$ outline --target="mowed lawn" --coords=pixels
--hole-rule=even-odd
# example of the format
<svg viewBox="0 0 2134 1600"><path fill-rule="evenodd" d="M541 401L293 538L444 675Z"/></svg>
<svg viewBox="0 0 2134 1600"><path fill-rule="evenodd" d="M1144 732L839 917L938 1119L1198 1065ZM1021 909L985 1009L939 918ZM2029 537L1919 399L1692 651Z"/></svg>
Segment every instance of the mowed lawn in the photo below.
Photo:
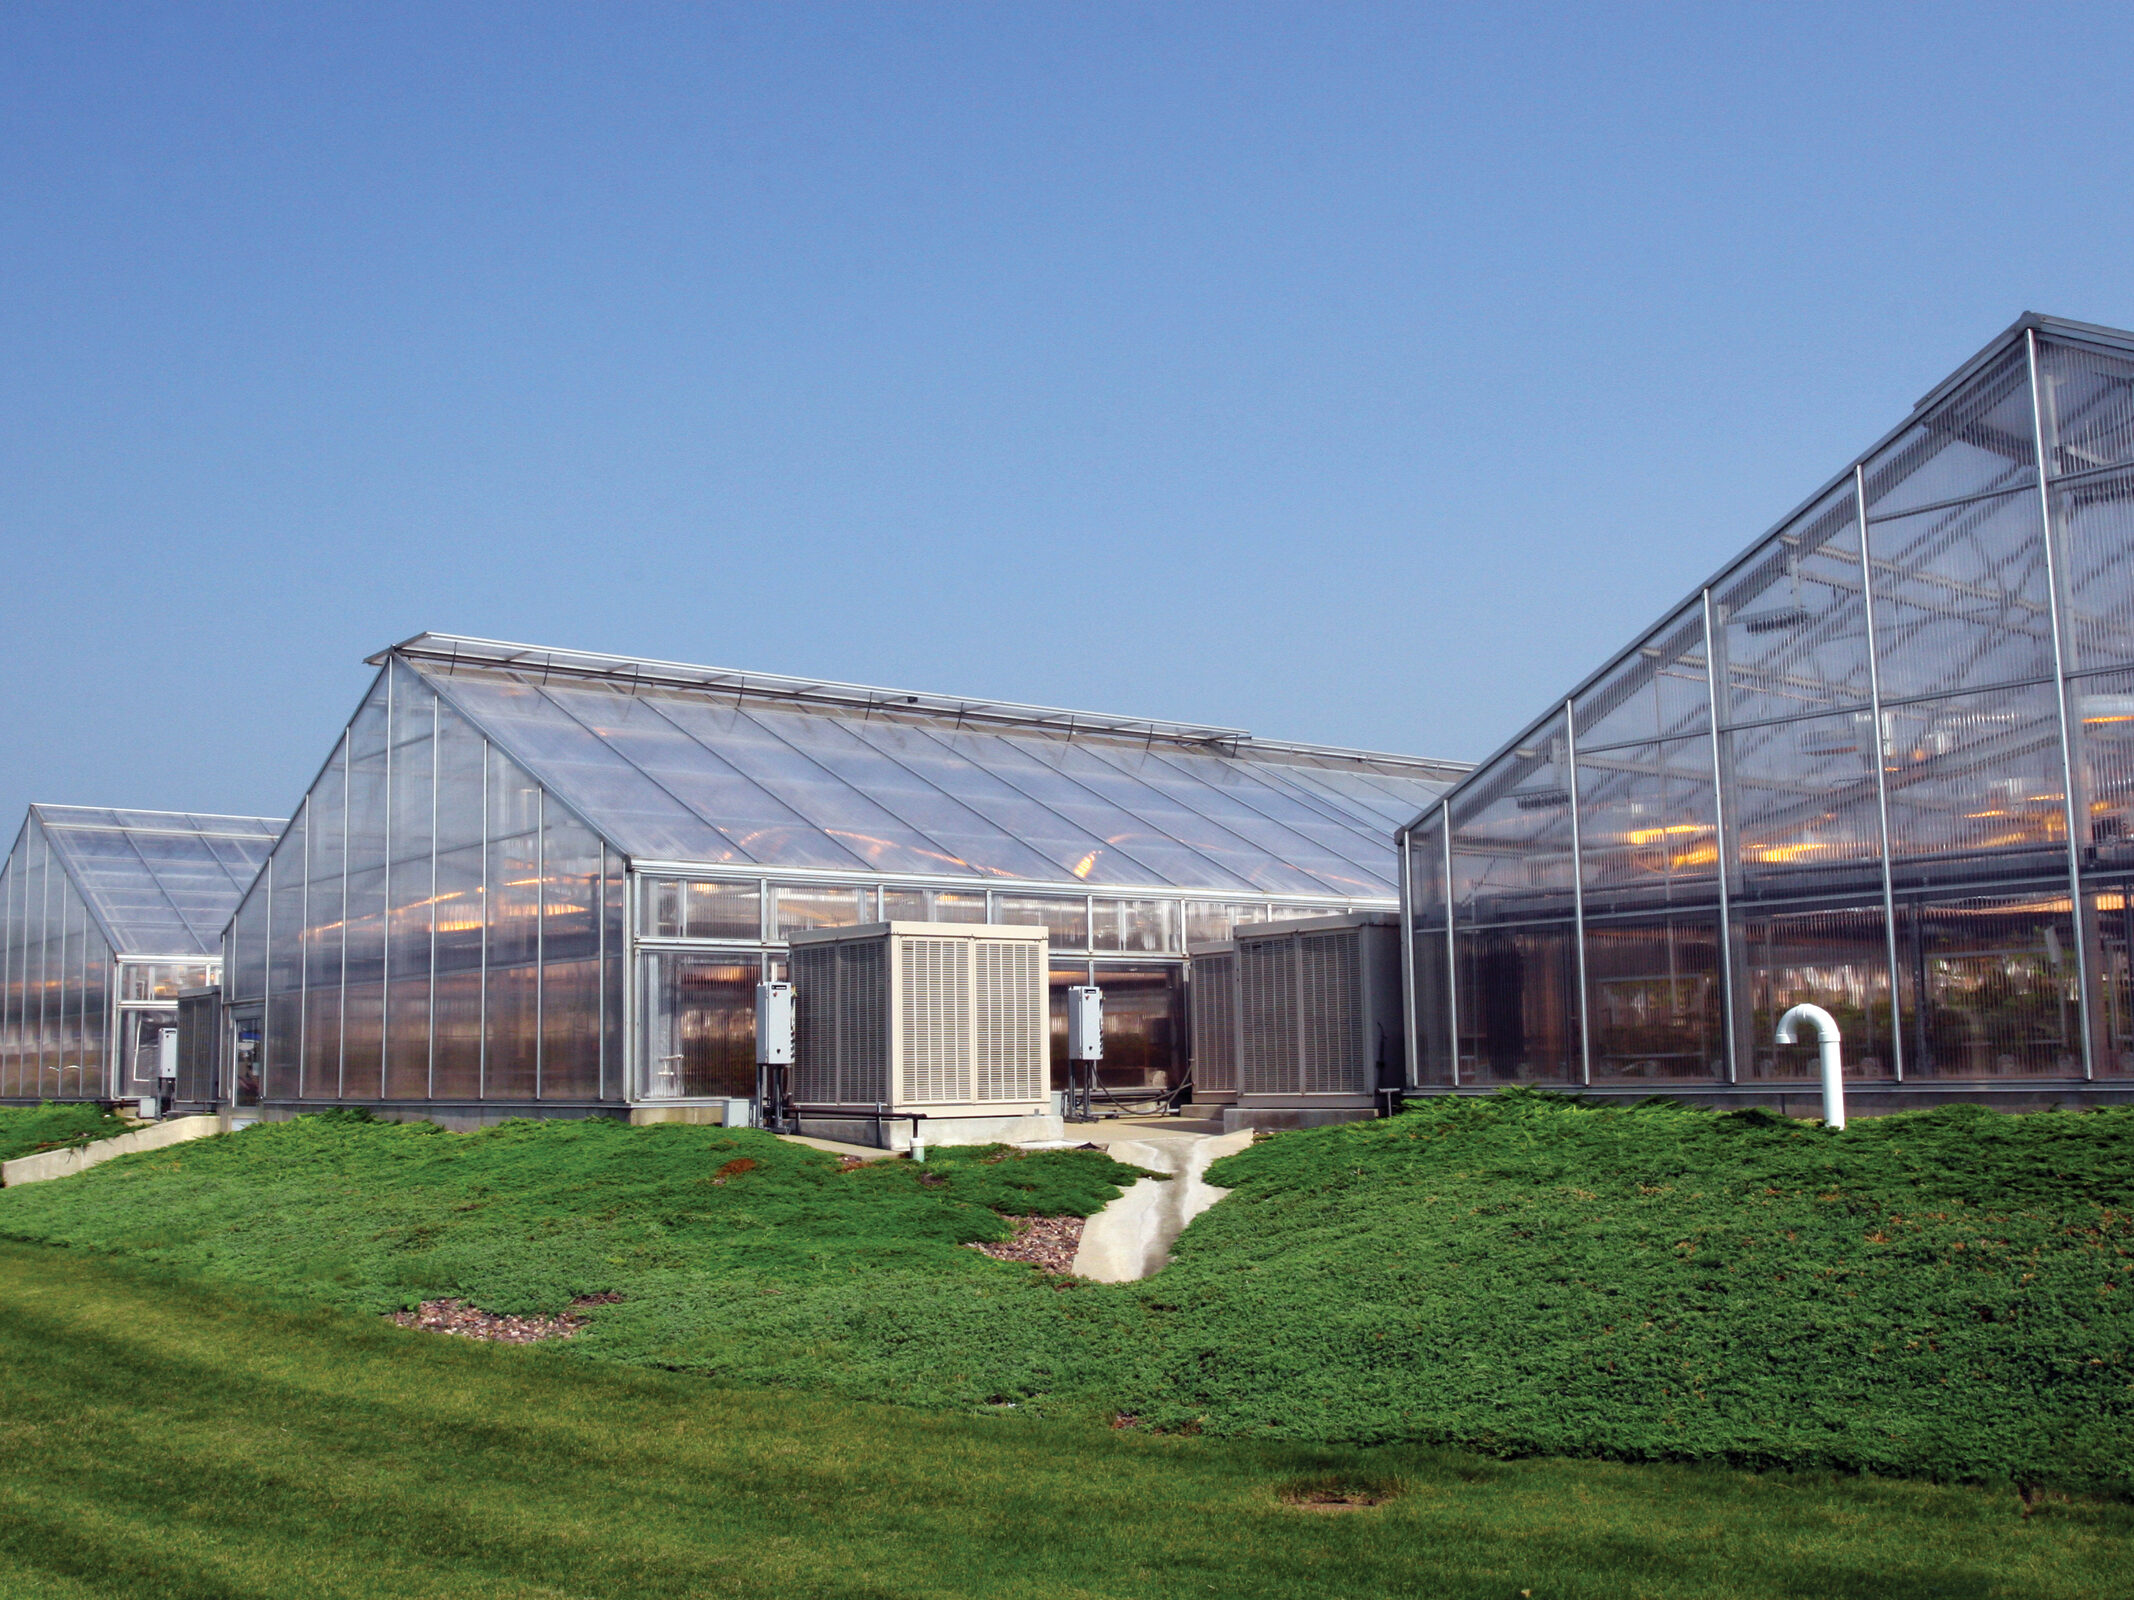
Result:
<svg viewBox="0 0 2134 1600"><path fill-rule="evenodd" d="M492 1347L401 1329L369 1315L268 1305L250 1290L69 1248L0 1244L0 1594L14 1597L403 1596L1172 1596L1691 1597L2094 1597L2128 1593L2128 1506L2045 1497L2027 1513L2013 1491L1868 1478L1560 1461L1507 1462L1408 1447L1366 1449L1149 1434L1086 1422L927 1412L829 1397L722 1387L697 1377L589 1363L554 1347ZM1399 1482L1399 1497L1372 1508L1328 1513L1284 1504L1285 1483L1324 1478Z"/></svg>

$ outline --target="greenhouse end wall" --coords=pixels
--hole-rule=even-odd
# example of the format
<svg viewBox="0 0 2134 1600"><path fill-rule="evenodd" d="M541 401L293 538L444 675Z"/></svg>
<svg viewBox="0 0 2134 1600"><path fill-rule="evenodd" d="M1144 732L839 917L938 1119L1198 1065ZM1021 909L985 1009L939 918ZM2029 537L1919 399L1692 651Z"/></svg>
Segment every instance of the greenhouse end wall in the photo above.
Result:
<svg viewBox="0 0 2134 1600"><path fill-rule="evenodd" d="M262 1043L258 1078L240 1078L239 1100L282 1105L335 1102L588 1108L622 1101L624 863L615 852L401 662L388 662L239 908L225 939L225 1002L235 1029L257 1028Z"/></svg>
<svg viewBox="0 0 2134 1600"><path fill-rule="evenodd" d="M1523 1082L1611 1092L1783 1096L1816 1078L1815 1047L1774 1043L1777 1017L1801 1001L1823 1005L1841 1025L1848 1076L1867 1094L2079 1098L2134 1091L2128 899L2134 861L2134 336L2027 317L1838 480L1401 833L1412 1055L1418 1089L1438 1091Z"/></svg>

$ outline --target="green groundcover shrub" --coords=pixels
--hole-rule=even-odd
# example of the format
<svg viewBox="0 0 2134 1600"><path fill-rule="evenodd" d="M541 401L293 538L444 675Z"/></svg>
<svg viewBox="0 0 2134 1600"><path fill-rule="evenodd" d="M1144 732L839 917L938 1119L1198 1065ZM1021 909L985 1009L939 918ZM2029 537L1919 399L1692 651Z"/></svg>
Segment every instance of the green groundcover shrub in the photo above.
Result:
<svg viewBox="0 0 2134 1600"><path fill-rule="evenodd" d="M1723 1114L1666 1104L1595 1108L1531 1091L1427 1103L1384 1121L1270 1136L1212 1171L1234 1193L1188 1229L1169 1269L1138 1285L1081 1284L965 1248L1010 1234L1013 1215L1089 1215L1137 1174L1097 1152L956 1151L856 1167L751 1130L525 1121L466 1136L341 1116L312 1117L109 1163L77 1178L0 1194L0 1235L155 1257L203 1274L373 1314L448 1295L497 1311L554 1312L595 1294L583 1334L534 1358L614 1361L917 1404L1114 1414L1147 1428L1306 1440L1446 1442L1489 1451L1827 1468L2126 1491L2134 1479L2128 1308L2134 1305L2134 1110L2011 1116L1959 1107L1857 1122L1843 1134L1757 1112Z"/></svg>
<svg viewBox="0 0 2134 1600"><path fill-rule="evenodd" d="M94 1104L74 1103L44 1103L30 1107L0 1107L0 1162L50 1150L80 1146L126 1132L126 1123Z"/></svg>

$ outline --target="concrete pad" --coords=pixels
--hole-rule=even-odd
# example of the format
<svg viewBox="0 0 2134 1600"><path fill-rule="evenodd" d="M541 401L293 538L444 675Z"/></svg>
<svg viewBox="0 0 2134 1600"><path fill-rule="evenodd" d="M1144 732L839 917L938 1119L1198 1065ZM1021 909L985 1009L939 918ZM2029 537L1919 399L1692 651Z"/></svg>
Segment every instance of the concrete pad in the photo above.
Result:
<svg viewBox="0 0 2134 1600"><path fill-rule="evenodd" d="M850 1144L811 1136L792 1134L775 1135L781 1140L843 1157L848 1156L864 1161L891 1159L896 1153L880 1147Z"/></svg>
<svg viewBox="0 0 2134 1600"><path fill-rule="evenodd" d="M172 1118L78 1148L54 1150L0 1163L0 1187L12 1187L71 1175L120 1156L164 1148L203 1137L222 1134L221 1118L213 1114Z"/></svg>
<svg viewBox="0 0 2134 1600"><path fill-rule="evenodd" d="M1132 1131L1142 1136L1090 1140L1104 1145L1113 1158L1170 1176L1140 1180L1087 1222L1073 1266L1075 1274L1103 1282L1137 1281L1168 1265L1172 1246L1188 1224L1230 1191L1206 1183L1204 1174L1212 1161L1250 1146L1253 1130L1218 1136L1167 1131L1144 1125Z"/></svg>

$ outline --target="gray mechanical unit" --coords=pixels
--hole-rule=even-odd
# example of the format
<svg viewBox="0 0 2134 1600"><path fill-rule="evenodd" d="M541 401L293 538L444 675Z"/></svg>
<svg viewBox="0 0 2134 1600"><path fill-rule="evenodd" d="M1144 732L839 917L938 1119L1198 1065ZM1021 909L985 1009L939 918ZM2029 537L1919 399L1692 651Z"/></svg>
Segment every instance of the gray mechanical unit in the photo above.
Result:
<svg viewBox="0 0 2134 1600"><path fill-rule="evenodd" d="M1223 1113L1226 1126L1296 1126L1361 1119L1377 1113L1385 1090L1397 1091L1405 1082L1397 916L1385 913L1361 913L1240 929L1232 942L1234 970L1229 977L1234 1101ZM1217 993L1209 1026L1211 1058L1224 1061L1214 1033L1221 1023L1224 981L1218 975L1209 987ZM1208 952L1219 965L1220 949Z"/></svg>

